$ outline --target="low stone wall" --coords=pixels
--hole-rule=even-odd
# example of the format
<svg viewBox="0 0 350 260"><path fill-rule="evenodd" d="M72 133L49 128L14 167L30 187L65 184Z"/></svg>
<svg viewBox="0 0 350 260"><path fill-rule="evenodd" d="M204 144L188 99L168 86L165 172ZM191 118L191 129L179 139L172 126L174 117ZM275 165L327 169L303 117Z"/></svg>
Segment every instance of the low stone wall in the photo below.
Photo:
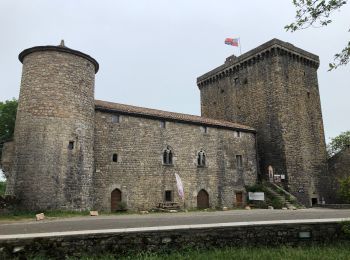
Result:
<svg viewBox="0 0 350 260"><path fill-rule="evenodd" d="M346 239L345 235L342 231L342 224L339 220L322 220L268 221L251 223L247 222L241 223L229 223L198 225L170 226L160 227L133 228L109 230L98 230L30 234L14 235L0 235L0 258L11 259L16 256L20 257L37 254L60 258L71 256L91 255L101 253L109 253L117 255L122 255L144 251L160 251L164 252L186 248L207 248L214 247L218 248L230 246L294 246L298 245L331 243Z"/></svg>

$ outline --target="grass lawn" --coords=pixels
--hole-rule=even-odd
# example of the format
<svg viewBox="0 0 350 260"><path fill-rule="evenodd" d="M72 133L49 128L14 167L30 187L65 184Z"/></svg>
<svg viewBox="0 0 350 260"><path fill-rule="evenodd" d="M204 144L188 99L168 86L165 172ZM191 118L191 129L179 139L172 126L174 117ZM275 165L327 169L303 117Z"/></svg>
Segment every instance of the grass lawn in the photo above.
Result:
<svg viewBox="0 0 350 260"><path fill-rule="evenodd" d="M35 212L29 211L12 211L8 213L0 213L0 222L3 221L8 221L29 220L33 220L35 219L35 215L39 213L44 213L46 218L52 219L57 218L69 218L73 217L90 216L90 212L88 211L71 211L53 210L50 210L46 211L39 211ZM113 213L107 212L99 212L99 215L122 215L135 214L135 212L114 212Z"/></svg>
<svg viewBox="0 0 350 260"><path fill-rule="evenodd" d="M204 260L208 259L230 259L269 260L273 259L284 260L294 259L303 260L317 260L350 259L350 242L345 242L343 243L338 243L334 245L320 246L298 247L294 248L290 247L284 247L262 248L257 247L215 249L209 250L190 250L173 252L169 254L155 253L153 254L147 253L125 257L109 255L108 254L92 256L85 256L77 258L65 258L68 259L83 259L87 260L100 259L131 259L160 260L198 259ZM38 256L29 258L38 260L43 259L49 259L47 258Z"/></svg>

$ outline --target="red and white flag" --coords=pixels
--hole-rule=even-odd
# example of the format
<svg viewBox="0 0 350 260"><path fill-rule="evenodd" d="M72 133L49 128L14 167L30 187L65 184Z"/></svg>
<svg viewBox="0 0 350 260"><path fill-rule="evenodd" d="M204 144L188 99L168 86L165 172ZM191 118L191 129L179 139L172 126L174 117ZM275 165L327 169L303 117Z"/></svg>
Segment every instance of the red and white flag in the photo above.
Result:
<svg viewBox="0 0 350 260"><path fill-rule="evenodd" d="M183 201L184 199L184 193L183 186L180 176L176 173L175 172L175 176L177 184L178 193L179 195L182 199Z"/></svg>
<svg viewBox="0 0 350 260"><path fill-rule="evenodd" d="M239 38L226 38L225 40L225 44L234 46L238 47L239 45Z"/></svg>

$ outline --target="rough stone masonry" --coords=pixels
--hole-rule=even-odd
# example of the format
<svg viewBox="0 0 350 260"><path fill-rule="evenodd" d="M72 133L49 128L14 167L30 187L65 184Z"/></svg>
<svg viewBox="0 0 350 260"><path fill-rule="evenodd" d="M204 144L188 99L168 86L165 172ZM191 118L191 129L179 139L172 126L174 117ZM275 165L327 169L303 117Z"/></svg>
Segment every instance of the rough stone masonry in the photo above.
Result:
<svg viewBox="0 0 350 260"><path fill-rule="evenodd" d="M94 82L99 66L96 60L83 53L63 46L40 46L27 49L20 53L19 58L23 65L19 104L13 144L15 149L7 149L11 155L5 155L10 166L7 193L19 197L22 208L29 209L117 210L126 208L136 210L143 210L153 208L162 203L188 208L205 208L242 206L246 202L245 186L255 184L259 177L268 179L285 187L307 206L327 198L322 192L323 177L327 175L326 154L322 119L317 79L318 57L277 39L274 39L238 57L232 56L221 66L197 79L201 95L202 117L94 100ZM184 199L178 195L175 172L181 177L185 194Z"/></svg>

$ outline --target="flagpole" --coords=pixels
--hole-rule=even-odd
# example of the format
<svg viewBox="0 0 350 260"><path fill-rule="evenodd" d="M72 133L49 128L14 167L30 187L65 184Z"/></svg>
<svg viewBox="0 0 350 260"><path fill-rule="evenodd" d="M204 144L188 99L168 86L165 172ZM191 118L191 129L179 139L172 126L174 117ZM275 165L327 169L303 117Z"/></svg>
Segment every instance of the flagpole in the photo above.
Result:
<svg viewBox="0 0 350 260"><path fill-rule="evenodd" d="M239 40L240 54L241 55L242 54L241 51L241 46L240 37L237 39Z"/></svg>

